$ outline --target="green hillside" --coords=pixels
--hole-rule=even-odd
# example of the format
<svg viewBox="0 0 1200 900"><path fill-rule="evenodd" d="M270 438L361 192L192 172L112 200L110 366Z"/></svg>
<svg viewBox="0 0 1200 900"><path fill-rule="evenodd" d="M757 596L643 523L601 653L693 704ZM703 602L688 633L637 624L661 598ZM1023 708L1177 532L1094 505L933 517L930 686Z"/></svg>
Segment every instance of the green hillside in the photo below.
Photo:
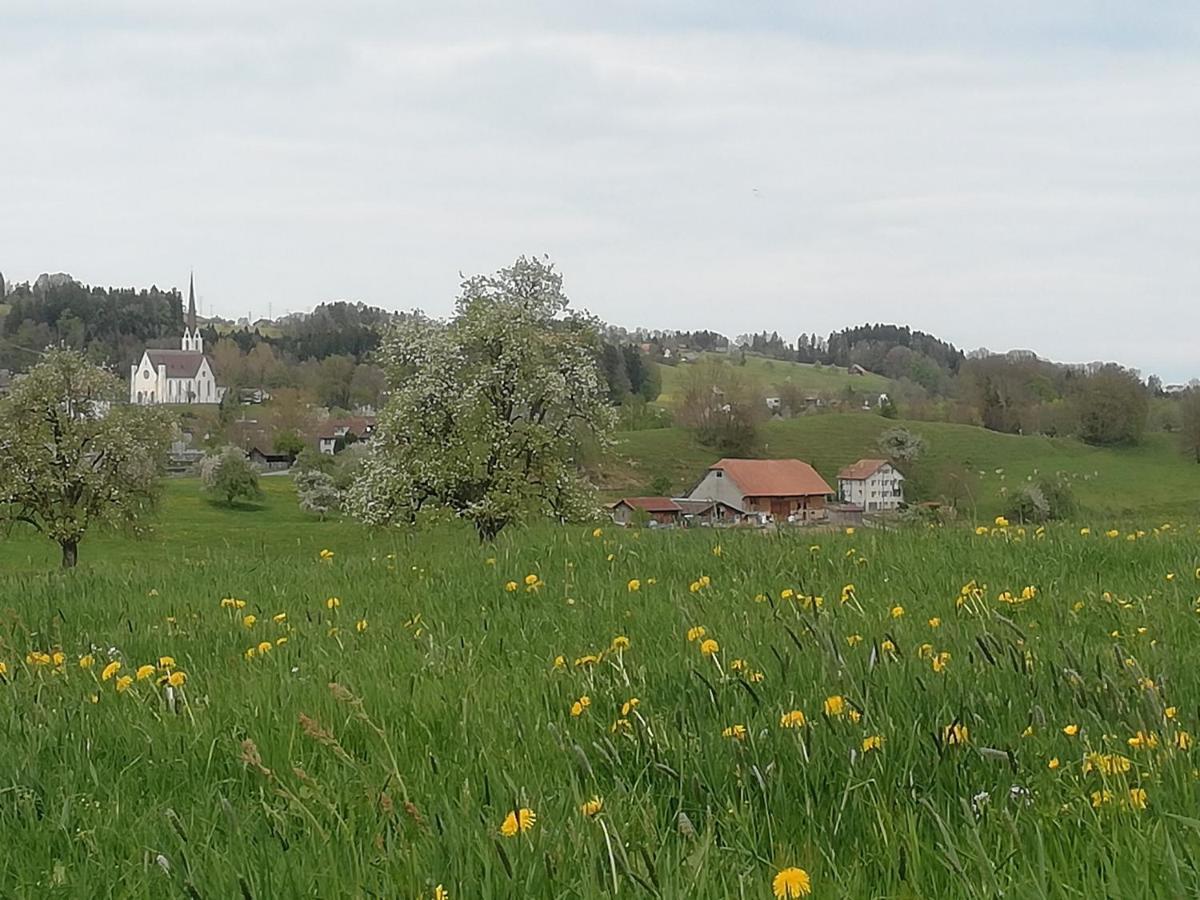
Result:
<svg viewBox="0 0 1200 900"><path fill-rule="evenodd" d="M1139 448L1099 449L1072 439L1000 434L976 427L946 423L891 421L869 414L825 414L771 422L764 427L763 457L798 457L811 462L834 487L839 468L863 456L879 455L873 447L880 432L893 425L904 425L925 438L929 449L913 474L921 497L951 499L968 512L973 506L980 517L996 515L1003 507L1002 487L1011 490L1032 475L1062 473L1070 479L1084 514L1099 516L1150 516L1195 518L1200 511L1200 468L1179 455L1169 434L1151 434ZM655 476L666 475L680 493L690 487L719 454L694 442L684 429L671 428L621 433L613 460L600 472L602 486L609 495L645 491Z"/></svg>
<svg viewBox="0 0 1200 900"><path fill-rule="evenodd" d="M764 394L770 394L771 389L786 381L790 381L803 391L813 395L830 395L839 394L849 387L860 393L880 393L889 391L890 380L872 372L859 376L851 376L846 369L832 366L821 366L776 360L748 354L744 366L737 367L757 382ZM681 384L689 367L696 363L681 362L676 365L658 365L663 387L658 401L668 406L679 396ZM734 366L737 357L721 353L705 353L700 355L700 361L715 361Z"/></svg>

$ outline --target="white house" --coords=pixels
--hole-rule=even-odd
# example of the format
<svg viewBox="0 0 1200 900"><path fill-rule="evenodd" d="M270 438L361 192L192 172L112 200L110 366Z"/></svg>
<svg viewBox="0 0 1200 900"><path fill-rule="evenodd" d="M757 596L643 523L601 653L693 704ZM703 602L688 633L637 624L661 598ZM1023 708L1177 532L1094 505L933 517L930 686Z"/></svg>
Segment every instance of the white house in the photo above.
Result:
<svg viewBox="0 0 1200 900"><path fill-rule="evenodd" d="M843 469L838 474L839 498L843 503L855 505L868 512L898 509L904 501L903 489L904 477L889 461L878 459L862 459Z"/></svg>
<svg viewBox="0 0 1200 900"><path fill-rule="evenodd" d="M226 389L218 385L211 361L203 352L203 340L196 321L194 285L190 282L188 314L180 349L147 349L139 362L131 367L129 402L144 405L219 403Z"/></svg>

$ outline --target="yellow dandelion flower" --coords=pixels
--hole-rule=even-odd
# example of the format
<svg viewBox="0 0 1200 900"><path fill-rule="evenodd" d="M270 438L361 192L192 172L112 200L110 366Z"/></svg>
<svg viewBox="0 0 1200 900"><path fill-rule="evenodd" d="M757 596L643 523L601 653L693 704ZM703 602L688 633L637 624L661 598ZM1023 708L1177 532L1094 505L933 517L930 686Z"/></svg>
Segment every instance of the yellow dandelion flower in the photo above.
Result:
<svg viewBox="0 0 1200 900"><path fill-rule="evenodd" d="M1133 736L1126 740L1129 747L1136 749L1154 749L1158 747L1159 742L1157 736L1153 733L1148 733L1140 730Z"/></svg>
<svg viewBox="0 0 1200 900"><path fill-rule="evenodd" d="M1189 750L1193 745L1193 739L1189 732L1181 730L1174 735L1174 744L1177 749L1185 751Z"/></svg>
<svg viewBox="0 0 1200 900"><path fill-rule="evenodd" d="M580 811L582 815L588 818L594 817L602 811L603 807L603 802L599 797L595 796L580 805Z"/></svg>
<svg viewBox="0 0 1200 900"><path fill-rule="evenodd" d="M1112 802L1114 796L1111 791L1107 789L1093 791L1090 796L1092 808L1100 808L1101 806Z"/></svg>
<svg viewBox="0 0 1200 900"><path fill-rule="evenodd" d="M847 713L847 716L851 722L856 724L861 721L862 715L860 711L854 708L850 708Z"/></svg>
<svg viewBox="0 0 1200 900"><path fill-rule="evenodd" d="M967 726L957 722L947 726L943 729L942 736L943 744L961 746L969 743L969 730Z"/></svg>
<svg viewBox="0 0 1200 900"><path fill-rule="evenodd" d="M1047 764L1048 769L1053 770L1057 770L1060 766L1060 761L1058 757L1054 757L1049 760Z"/></svg>
<svg viewBox="0 0 1200 900"><path fill-rule="evenodd" d="M826 716L837 717L844 715L846 707L846 703L844 697L840 695L831 695L825 699L823 706L824 710Z"/></svg>
<svg viewBox="0 0 1200 900"><path fill-rule="evenodd" d="M553 669L562 669L566 667L565 658L563 655L557 655L553 662Z"/></svg>
<svg viewBox="0 0 1200 900"><path fill-rule="evenodd" d="M593 530L592 535L593 538L599 538L603 536L603 528L598 527Z"/></svg>
<svg viewBox="0 0 1200 900"><path fill-rule="evenodd" d="M101 680L106 681L112 678L122 667L121 661L112 661L104 667L101 673Z"/></svg>
<svg viewBox="0 0 1200 900"><path fill-rule="evenodd" d="M176 661L173 657L164 655L159 657L158 664L159 668L168 669L173 667L176 665Z"/></svg>
<svg viewBox="0 0 1200 900"><path fill-rule="evenodd" d="M523 807L516 811L510 811L504 819L499 832L506 837L514 837L520 833L528 831L533 828L536 822L536 813L531 809Z"/></svg>
<svg viewBox="0 0 1200 900"><path fill-rule="evenodd" d="M720 648L718 642L710 637L701 642L700 647L701 654L706 657L710 657L718 653Z"/></svg>
<svg viewBox="0 0 1200 900"><path fill-rule="evenodd" d="M282 612L274 615L271 620L277 624L283 624L287 619L287 614Z"/></svg>
<svg viewBox="0 0 1200 900"><path fill-rule="evenodd" d="M881 652L889 654L895 654L896 650L895 644L889 639L886 639L881 642L880 647Z"/></svg>
<svg viewBox="0 0 1200 900"><path fill-rule="evenodd" d="M257 617L251 613L243 617L242 622L245 628L253 628L257 621Z"/></svg>
<svg viewBox="0 0 1200 900"><path fill-rule="evenodd" d="M1113 539L1120 537L1120 531L1117 529L1111 529L1106 532L1106 537Z"/></svg>
<svg viewBox="0 0 1200 900"><path fill-rule="evenodd" d="M146 664L139 667L136 671L136 680L141 681L151 677L157 672L155 666Z"/></svg>
<svg viewBox="0 0 1200 900"><path fill-rule="evenodd" d="M898 605L893 607L890 611L891 617L897 619L904 616L905 612L903 606Z"/></svg>
<svg viewBox="0 0 1200 900"><path fill-rule="evenodd" d="M275 641L275 646L282 646L288 642L288 636L279 636Z"/></svg>
<svg viewBox="0 0 1200 900"><path fill-rule="evenodd" d="M329 597L325 602L326 607L331 610L339 608L341 604L340 598L336 597Z"/></svg>
<svg viewBox="0 0 1200 900"><path fill-rule="evenodd" d="M319 553L319 557L321 560L328 561L334 559L334 552L328 549L322 549Z"/></svg>
<svg viewBox="0 0 1200 900"><path fill-rule="evenodd" d="M806 723L805 715L802 710L796 709L783 714L780 719L780 726L784 728L798 728L803 727Z"/></svg>
<svg viewBox="0 0 1200 900"><path fill-rule="evenodd" d="M1009 521L1006 517L1002 516L997 516L994 521L995 526L999 528L1005 528L1009 526Z"/></svg>
<svg viewBox="0 0 1200 900"><path fill-rule="evenodd" d="M133 678L127 675L121 676L116 680L115 685L116 691L119 693L126 691L133 682Z"/></svg>
<svg viewBox="0 0 1200 900"><path fill-rule="evenodd" d="M735 724L725 728L721 733L722 737L739 741L744 741L747 736L747 728L742 724Z"/></svg>
<svg viewBox="0 0 1200 900"><path fill-rule="evenodd" d="M537 574L530 573L524 577L524 584L527 586L532 586L536 584L540 580Z"/></svg>
<svg viewBox="0 0 1200 900"><path fill-rule="evenodd" d="M364 633L368 628L368 622L366 618L356 621L356 631L359 633Z"/></svg>
<svg viewBox="0 0 1200 900"><path fill-rule="evenodd" d="M80 658L79 663L79 667L82 669L90 669L94 664L94 657L90 653Z"/></svg>
<svg viewBox="0 0 1200 900"><path fill-rule="evenodd" d="M940 618L935 616L928 619L928 626L933 629L939 628L942 623Z"/></svg>
<svg viewBox="0 0 1200 900"><path fill-rule="evenodd" d="M570 715L573 717L579 717L583 714L585 707L578 701L574 701L570 708Z"/></svg>
<svg viewBox="0 0 1200 900"><path fill-rule="evenodd" d="M796 867L786 867L778 872L772 882L772 889L774 896L778 900L792 900L809 896L812 891L810 875L806 870Z"/></svg>
<svg viewBox="0 0 1200 900"><path fill-rule="evenodd" d="M862 752L865 753L881 749L884 741L883 735L871 735L863 738L861 745Z"/></svg>
<svg viewBox="0 0 1200 900"><path fill-rule="evenodd" d="M250 660L254 658L257 652L255 647L251 647L244 651L244 657L246 660Z"/></svg>
<svg viewBox="0 0 1200 900"><path fill-rule="evenodd" d="M187 677L186 673L181 671L174 671L167 676L167 684L174 688L180 688L186 683Z"/></svg>
<svg viewBox="0 0 1200 900"><path fill-rule="evenodd" d="M610 650L614 652L618 652L623 650L629 648L631 642L627 636L619 635L613 638L610 645Z"/></svg>
<svg viewBox="0 0 1200 900"><path fill-rule="evenodd" d="M510 581L506 582L504 587L507 592L514 592L519 588L518 584L514 581Z"/></svg>
<svg viewBox="0 0 1200 900"><path fill-rule="evenodd" d="M274 646L271 641L264 641L258 644L257 648L258 654L265 654L271 651Z"/></svg>
<svg viewBox="0 0 1200 900"><path fill-rule="evenodd" d="M795 594L794 590L790 588L786 588L781 591L780 595L781 599L786 600L792 599Z"/></svg>
<svg viewBox="0 0 1200 900"><path fill-rule="evenodd" d="M574 666L578 668L586 666L591 666L599 663L600 659L598 655L589 654L577 658L574 662Z"/></svg>
<svg viewBox="0 0 1200 900"><path fill-rule="evenodd" d="M1067 736L1072 737L1078 735L1080 729L1077 724L1072 723L1067 725L1062 728L1062 733Z"/></svg>
<svg viewBox="0 0 1200 900"><path fill-rule="evenodd" d="M641 584L640 580L635 578L636 579L630 579L627 584L627 590L630 592L637 592L641 589Z"/></svg>
<svg viewBox="0 0 1200 900"><path fill-rule="evenodd" d="M855 598L856 592L856 587L852 582L843 586L840 596L840 603L846 603Z"/></svg>
<svg viewBox="0 0 1200 900"><path fill-rule="evenodd" d="M623 703L621 709L621 716L626 717L635 709L640 705L640 699L633 697Z"/></svg>
<svg viewBox="0 0 1200 900"><path fill-rule="evenodd" d="M847 636L846 640L848 645L852 648L862 642L863 638L861 634L856 633Z"/></svg>
<svg viewBox="0 0 1200 900"><path fill-rule="evenodd" d="M932 668L935 673L942 673L949 667L951 656L950 651L942 651L931 659L931 664Z"/></svg>
<svg viewBox="0 0 1200 900"><path fill-rule="evenodd" d="M448 890L446 890L442 884L435 885L433 896L433 900L450 900L450 894Z"/></svg>

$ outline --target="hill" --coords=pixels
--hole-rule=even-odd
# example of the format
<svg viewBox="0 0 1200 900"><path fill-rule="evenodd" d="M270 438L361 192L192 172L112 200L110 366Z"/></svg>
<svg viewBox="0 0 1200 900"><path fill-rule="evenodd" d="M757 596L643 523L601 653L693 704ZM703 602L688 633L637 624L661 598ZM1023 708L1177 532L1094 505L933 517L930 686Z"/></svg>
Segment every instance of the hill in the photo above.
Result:
<svg viewBox="0 0 1200 900"><path fill-rule="evenodd" d="M713 361L736 366L756 382L763 393L769 396L779 384L790 382L806 394L830 396L843 393L849 388L860 394L876 394L888 392L891 382L885 377L869 372L863 375L850 375L847 369L835 366L806 364L773 359L752 354L746 354L744 366L738 364L736 355L712 352L700 354L698 361ZM689 367L696 363L681 362L676 365L658 364L662 387L658 401L669 406L679 396L683 380Z"/></svg>
<svg viewBox="0 0 1200 900"><path fill-rule="evenodd" d="M874 445L880 433L893 425L902 425L924 436L929 446L915 473L914 482L923 497L953 499L965 512L975 508L980 518L989 518L1004 510L1002 487L1011 490L1032 476L1060 473L1070 479L1083 516L1195 517L1200 510L1200 466L1188 462L1177 451L1170 434L1150 434L1139 447L1116 449L1094 448L1074 439L1002 434L971 426L946 423L891 420L868 414L825 414L771 422L764 426L762 456L801 458L810 461L832 485L840 467L863 456L878 455ZM654 476L666 475L680 493L688 489L720 454L696 443L684 429L668 428L620 433L613 461L603 467L598 478L608 496L645 491Z"/></svg>

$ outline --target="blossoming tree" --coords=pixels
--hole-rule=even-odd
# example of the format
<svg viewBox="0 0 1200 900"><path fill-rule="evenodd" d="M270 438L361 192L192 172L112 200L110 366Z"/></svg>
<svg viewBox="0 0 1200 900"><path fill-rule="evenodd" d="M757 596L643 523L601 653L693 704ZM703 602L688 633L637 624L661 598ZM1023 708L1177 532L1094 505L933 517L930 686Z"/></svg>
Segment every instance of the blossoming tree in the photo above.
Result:
<svg viewBox="0 0 1200 900"><path fill-rule="evenodd" d="M0 521L10 526L24 522L60 545L64 569L77 563L78 545L91 525L98 523L136 525L144 509L156 498L173 424L165 412L155 407L114 405L114 401L128 392L115 376L90 364L81 353L65 350L50 350L30 372L14 382L10 396L0 402Z"/></svg>
<svg viewBox="0 0 1200 900"><path fill-rule="evenodd" d="M597 365L600 342L596 320L568 309L560 276L548 262L523 257L496 274L465 279L452 319L444 322L417 315L402 320L383 342L383 358L390 385L390 398L379 418L359 479L348 490L347 509L368 523L411 522L423 508L444 508L473 523L481 540L489 540L507 525L534 514L567 520L594 512L595 497L579 466L579 452L587 441L607 445L615 421Z"/></svg>

